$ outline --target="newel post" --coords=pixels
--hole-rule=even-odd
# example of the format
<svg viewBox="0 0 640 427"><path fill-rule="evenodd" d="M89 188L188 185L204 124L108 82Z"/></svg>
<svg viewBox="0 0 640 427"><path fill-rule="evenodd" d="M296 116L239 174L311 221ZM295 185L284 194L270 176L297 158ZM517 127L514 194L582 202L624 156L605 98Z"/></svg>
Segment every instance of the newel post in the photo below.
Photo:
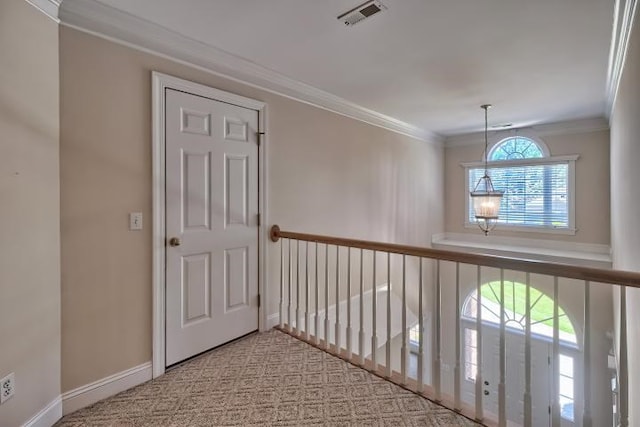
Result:
<svg viewBox="0 0 640 427"><path fill-rule="evenodd" d="M270 230L270 237L271 241L276 242L280 239L280 227L277 225L273 225Z"/></svg>

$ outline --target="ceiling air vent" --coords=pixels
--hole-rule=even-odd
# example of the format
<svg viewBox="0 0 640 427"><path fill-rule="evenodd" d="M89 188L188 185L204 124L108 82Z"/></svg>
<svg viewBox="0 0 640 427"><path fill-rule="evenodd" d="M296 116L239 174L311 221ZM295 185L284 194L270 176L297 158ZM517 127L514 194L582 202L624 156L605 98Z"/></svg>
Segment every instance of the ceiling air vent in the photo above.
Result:
<svg viewBox="0 0 640 427"><path fill-rule="evenodd" d="M367 18L371 17L377 13L387 9L380 1L374 0L370 0L343 14L337 17L338 20L342 21L345 25L350 26L360 22Z"/></svg>

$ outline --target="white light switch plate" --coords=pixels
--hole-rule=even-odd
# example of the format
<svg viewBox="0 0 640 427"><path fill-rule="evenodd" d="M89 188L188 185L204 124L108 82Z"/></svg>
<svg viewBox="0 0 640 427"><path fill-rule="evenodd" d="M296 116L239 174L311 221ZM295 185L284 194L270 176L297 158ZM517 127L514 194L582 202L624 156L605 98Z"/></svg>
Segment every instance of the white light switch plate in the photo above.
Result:
<svg viewBox="0 0 640 427"><path fill-rule="evenodd" d="M141 212L133 212L129 214L129 230L135 231L136 230L142 230L143 226L143 216Z"/></svg>

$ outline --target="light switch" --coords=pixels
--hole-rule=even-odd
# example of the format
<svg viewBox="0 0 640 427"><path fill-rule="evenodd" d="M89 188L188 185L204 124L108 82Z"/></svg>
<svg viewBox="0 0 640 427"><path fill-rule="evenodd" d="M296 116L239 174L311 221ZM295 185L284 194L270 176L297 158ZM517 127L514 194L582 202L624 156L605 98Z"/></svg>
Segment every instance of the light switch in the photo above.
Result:
<svg viewBox="0 0 640 427"><path fill-rule="evenodd" d="M133 212L129 214L129 230L142 230L143 226L143 217L141 212Z"/></svg>

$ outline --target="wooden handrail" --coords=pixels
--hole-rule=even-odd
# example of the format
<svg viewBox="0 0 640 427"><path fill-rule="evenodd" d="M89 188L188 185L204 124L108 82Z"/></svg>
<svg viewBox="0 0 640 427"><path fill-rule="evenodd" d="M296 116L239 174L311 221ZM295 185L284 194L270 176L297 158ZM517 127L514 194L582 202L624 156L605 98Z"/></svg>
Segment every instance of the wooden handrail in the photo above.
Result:
<svg viewBox="0 0 640 427"><path fill-rule="evenodd" d="M283 238L356 248L368 250L393 253L419 257L437 259L467 264L506 269L581 280L640 288L640 273L636 272L608 269L602 269L557 263L553 263L490 255L459 252L403 245L335 237L286 231L281 231L278 225L273 225L270 231L271 241L276 242Z"/></svg>

